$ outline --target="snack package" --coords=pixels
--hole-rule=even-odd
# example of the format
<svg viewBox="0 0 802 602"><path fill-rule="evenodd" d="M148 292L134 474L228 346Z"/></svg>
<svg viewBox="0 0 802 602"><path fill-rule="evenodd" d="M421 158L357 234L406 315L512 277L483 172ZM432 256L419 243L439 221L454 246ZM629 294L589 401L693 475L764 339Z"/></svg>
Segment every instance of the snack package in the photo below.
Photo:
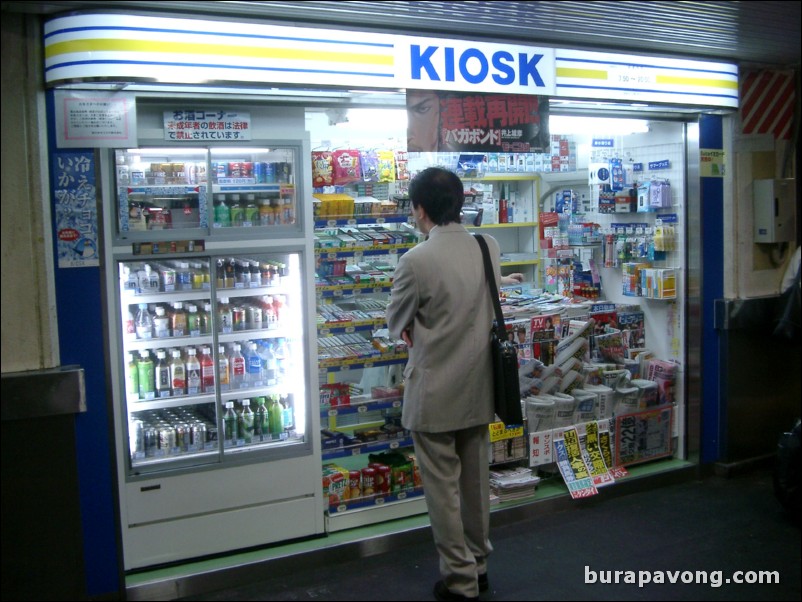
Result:
<svg viewBox="0 0 802 602"><path fill-rule="evenodd" d="M375 150L369 150L367 151L360 151L360 158L362 174L362 180L365 182L379 182L379 157Z"/></svg>
<svg viewBox="0 0 802 602"><path fill-rule="evenodd" d="M344 149L342 150L337 150L332 153L332 162L333 170L332 181L335 186L343 186L361 181L360 155L359 151Z"/></svg>
<svg viewBox="0 0 802 602"><path fill-rule="evenodd" d="M327 151L312 151L312 165L313 187L319 188L333 185L333 172L332 153Z"/></svg>
<svg viewBox="0 0 802 602"><path fill-rule="evenodd" d="M378 155L379 159L379 182L391 182L395 181L396 170L395 165L395 153L392 151L379 151Z"/></svg>
<svg viewBox="0 0 802 602"><path fill-rule="evenodd" d="M395 151L396 171L396 179L400 181L410 180L410 176L408 168L408 153L405 151Z"/></svg>

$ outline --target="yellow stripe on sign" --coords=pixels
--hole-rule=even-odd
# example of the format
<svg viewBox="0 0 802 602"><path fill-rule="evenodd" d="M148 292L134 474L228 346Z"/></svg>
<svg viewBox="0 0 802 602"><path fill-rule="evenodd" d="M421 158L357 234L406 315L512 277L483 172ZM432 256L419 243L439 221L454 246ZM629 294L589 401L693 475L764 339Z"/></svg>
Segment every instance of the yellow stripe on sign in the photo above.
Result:
<svg viewBox="0 0 802 602"><path fill-rule="evenodd" d="M392 56L384 55L297 49L198 43L116 39L89 39L56 43L45 47L45 58L53 58L59 55L74 53L97 52L174 53L196 55L210 55L267 59L281 59L323 62L381 65L392 65L394 61Z"/></svg>
<svg viewBox="0 0 802 602"><path fill-rule="evenodd" d="M594 69L580 69L574 68L558 67L556 70L556 76L559 77L583 79L589 79L608 80L608 73L606 70Z"/></svg>
<svg viewBox="0 0 802 602"><path fill-rule="evenodd" d="M715 88L720 88L737 90L738 86L738 81L720 80L683 76L657 75L655 81L659 84L682 85Z"/></svg>

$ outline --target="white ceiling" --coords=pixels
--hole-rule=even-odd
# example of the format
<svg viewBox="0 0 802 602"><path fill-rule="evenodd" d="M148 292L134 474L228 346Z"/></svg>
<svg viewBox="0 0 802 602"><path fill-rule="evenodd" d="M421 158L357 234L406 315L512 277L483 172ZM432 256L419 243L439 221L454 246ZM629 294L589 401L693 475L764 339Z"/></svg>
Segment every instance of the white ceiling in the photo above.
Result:
<svg viewBox="0 0 802 602"><path fill-rule="evenodd" d="M61 13L78 10L174 11L179 14L261 19L278 22L309 23L358 29L367 27L381 31L512 42L584 49L614 49L618 51L716 59L738 62L742 65L762 65L778 67L800 67L800 2L796 1L540 1L468 1L446 2L424 1L340 1L271 1L181 2L177 1L57 2L2 2L2 10L46 14Z"/></svg>

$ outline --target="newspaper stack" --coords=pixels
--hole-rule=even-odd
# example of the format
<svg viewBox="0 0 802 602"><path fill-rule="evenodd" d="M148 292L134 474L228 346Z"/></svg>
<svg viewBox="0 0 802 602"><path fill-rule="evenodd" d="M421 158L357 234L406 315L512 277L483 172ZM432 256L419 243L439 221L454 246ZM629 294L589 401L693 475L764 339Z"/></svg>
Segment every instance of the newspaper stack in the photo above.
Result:
<svg viewBox="0 0 802 602"><path fill-rule="evenodd" d="M496 496L500 502L512 501L527 498L533 496L535 492L540 479L539 477L532 475L532 470L525 467L515 466L517 467L490 470L490 483L491 497Z"/></svg>

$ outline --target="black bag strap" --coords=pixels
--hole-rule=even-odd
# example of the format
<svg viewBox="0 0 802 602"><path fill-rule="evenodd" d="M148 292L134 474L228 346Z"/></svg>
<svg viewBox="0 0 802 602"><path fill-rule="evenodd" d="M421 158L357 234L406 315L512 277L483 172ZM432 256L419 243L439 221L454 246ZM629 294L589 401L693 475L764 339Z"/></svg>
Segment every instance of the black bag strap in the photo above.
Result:
<svg viewBox="0 0 802 602"><path fill-rule="evenodd" d="M503 315L500 304L498 291L487 244L482 235L474 235L481 249L483 255L485 275L488 283L495 312L497 333L499 340L506 340L506 330Z"/></svg>

